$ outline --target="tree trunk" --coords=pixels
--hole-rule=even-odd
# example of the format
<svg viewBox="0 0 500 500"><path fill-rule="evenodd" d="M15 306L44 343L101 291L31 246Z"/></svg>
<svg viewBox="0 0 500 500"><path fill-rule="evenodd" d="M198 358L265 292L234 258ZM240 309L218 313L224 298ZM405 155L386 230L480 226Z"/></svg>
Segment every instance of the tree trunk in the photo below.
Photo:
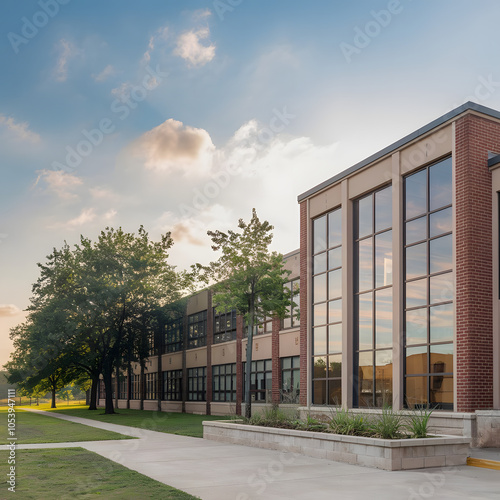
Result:
<svg viewBox="0 0 500 500"><path fill-rule="evenodd" d="M145 382L144 367L141 363L140 378L140 410L144 410L145 387Z"/></svg>
<svg viewBox="0 0 500 500"><path fill-rule="evenodd" d="M53 385L51 390L52 398L51 404L51 408L56 408L56 389L54 385Z"/></svg>
<svg viewBox="0 0 500 500"><path fill-rule="evenodd" d="M103 377L105 389L105 414L114 414L115 412L113 407L112 388L112 367L108 367L103 370Z"/></svg>
<svg viewBox="0 0 500 500"><path fill-rule="evenodd" d="M99 380L99 376L97 375L92 377L92 383L91 387L90 392L89 410L97 410L97 396Z"/></svg>
<svg viewBox="0 0 500 500"><path fill-rule="evenodd" d="M245 417L249 419L251 416L251 395L250 391L251 383L251 370L252 358L253 340L254 318L254 307L253 296L251 299L248 329L246 355L245 378Z"/></svg>

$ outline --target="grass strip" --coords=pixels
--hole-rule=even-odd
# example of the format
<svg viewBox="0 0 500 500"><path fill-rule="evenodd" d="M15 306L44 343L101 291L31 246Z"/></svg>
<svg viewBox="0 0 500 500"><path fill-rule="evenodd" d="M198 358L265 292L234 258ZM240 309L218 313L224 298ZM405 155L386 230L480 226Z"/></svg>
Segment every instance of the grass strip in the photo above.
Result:
<svg viewBox="0 0 500 500"><path fill-rule="evenodd" d="M118 409L116 414L109 415L105 415L102 408L95 411L89 411L87 406L83 406L76 408L63 408L49 411L67 415L96 420L102 422L110 423L134 427L149 430L186 436L203 438L203 433L202 422L206 420L217 420L230 419L234 417L211 416L182 413L164 412L142 410L124 409Z"/></svg>
<svg viewBox="0 0 500 500"><path fill-rule="evenodd" d="M16 491L18 498L40 500L50 499L67 500L75 498L95 499L143 499L150 498L184 500L189 500L198 498L152 479L92 452L79 448L67 448L65 449L17 450L16 461ZM0 498L7 498L8 491L7 476L7 466L6 451L1 451L0 469L1 479Z"/></svg>
<svg viewBox="0 0 500 500"><path fill-rule="evenodd" d="M17 444L54 443L88 441L111 440L130 439L130 437L125 435L51 417L42 414L25 411L19 408L15 408L15 436L17 439ZM6 444L8 436L7 416L8 414L7 408L0 408L0 443Z"/></svg>

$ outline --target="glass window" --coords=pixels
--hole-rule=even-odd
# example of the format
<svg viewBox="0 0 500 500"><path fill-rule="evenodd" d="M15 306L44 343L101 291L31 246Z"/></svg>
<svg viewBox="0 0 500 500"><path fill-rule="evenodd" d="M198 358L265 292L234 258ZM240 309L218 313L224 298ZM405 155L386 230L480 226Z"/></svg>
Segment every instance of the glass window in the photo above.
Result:
<svg viewBox="0 0 500 500"><path fill-rule="evenodd" d="M198 368L190 368L187 370L188 378L188 401L206 401L206 386L207 382L206 371L206 367L200 367Z"/></svg>
<svg viewBox="0 0 500 500"><path fill-rule="evenodd" d="M327 219L326 215L314 220L313 225L313 236L314 234L313 249L315 254L320 252L326 250L327 246L327 238L326 234L327 224L326 226Z"/></svg>
<svg viewBox="0 0 500 500"><path fill-rule="evenodd" d="M195 314L188 316L188 349L192 348L201 347L206 345L207 319L207 311L205 311Z"/></svg>
<svg viewBox="0 0 500 500"><path fill-rule="evenodd" d="M236 401L236 363L231 364L216 365L212 367L212 384L213 388L212 395L213 402L219 402Z"/></svg>
<svg viewBox="0 0 500 500"><path fill-rule="evenodd" d="M406 237L405 264L406 272L405 295L405 336L406 358L405 368L406 404L411 407L418 407L430 405L434 408L453 410L453 387L449 385L453 380L454 293L453 270L452 229L452 158L447 158L405 178L405 202L406 210L405 231ZM424 204L424 199L429 201Z"/></svg>
<svg viewBox="0 0 500 500"><path fill-rule="evenodd" d="M171 321L165 325L164 342L164 353L168 353L180 351L183 349L183 320L184 319L180 318L173 321Z"/></svg>
<svg viewBox="0 0 500 500"><path fill-rule="evenodd" d="M236 326L237 314L236 310L226 311L218 314L214 307L214 343L218 343L236 340Z"/></svg>
<svg viewBox="0 0 500 500"><path fill-rule="evenodd" d="M354 364L357 368L358 380L354 390L354 405L360 407L380 406L392 403L392 340L393 333L392 320L392 188L391 185L355 201L355 225L358 229L358 237L355 242L354 268L358 278L355 293L355 343Z"/></svg>
<svg viewBox="0 0 500 500"><path fill-rule="evenodd" d="M285 285L290 291L290 296L292 303L289 307L287 312L287 316L283 321L283 328L289 328L296 327L300 325L300 315L299 317L300 309L300 279L294 279Z"/></svg>
<svg viewBox="0 0 500 500"><path fill-rule="evenodd" d="M281 358L281 379L282 383L281 388L281 402L287 404L295 404L299 402L300 388L300 356L295 356L293 357Z"/></svg>
<svg viewBox="0 0 500 500"><path fill-rule="evenodd" d="M172 370L168 371L163 371L163 400L170 401L182 401L182 370Z"/></svg>
<svg viewBox="0 0 500 500"><path fill-rule="evenodd" d="M272 359L266 359L268 360L252 361L251 370L250 390L252 401L271 402L272 386ZM246 363L243 363L243 373L246 375L245 367ZM245 385L243 379L243 394Z"/></svg>
<svg viewBox="0 0 500 500"><path fill-rule="evenodd" d="M145 399L148 400L154 400L158 398L157 385L157 372L152 373L145 373L146 384Z"/></svg>

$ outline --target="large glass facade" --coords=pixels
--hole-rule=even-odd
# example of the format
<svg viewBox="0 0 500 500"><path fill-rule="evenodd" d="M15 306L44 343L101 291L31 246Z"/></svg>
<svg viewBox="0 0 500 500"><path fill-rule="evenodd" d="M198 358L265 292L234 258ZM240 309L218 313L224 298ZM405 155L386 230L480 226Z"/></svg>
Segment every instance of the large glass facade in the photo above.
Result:
<svg viewBox="0 0 500 500"><path fill-rule="evenodd" d="M393 333L392 324L392 261L392 187L388 186L372 193L356 201L354 205L355 212L354 307L354 407L379 407L392 404L392 337Z"/></svg>
<svg viewBox="0 0 500 500"><path fill-rule="evenodd" d="M405 245L404 249L405 275L405 404L410 407L429 406L442 409L453 409L454 299L454 285L452 251L452 161L450 157L405 177Z"/></svg>
<svg viewBox="0 0 500 500"><path fill-rule="evenodd" d="M338 208L318 218L313 221L313 329L312 342L313 364L313 404L322 405L340 405L342 400L341 389L342 341L342 254L341 209Z"/></svg>

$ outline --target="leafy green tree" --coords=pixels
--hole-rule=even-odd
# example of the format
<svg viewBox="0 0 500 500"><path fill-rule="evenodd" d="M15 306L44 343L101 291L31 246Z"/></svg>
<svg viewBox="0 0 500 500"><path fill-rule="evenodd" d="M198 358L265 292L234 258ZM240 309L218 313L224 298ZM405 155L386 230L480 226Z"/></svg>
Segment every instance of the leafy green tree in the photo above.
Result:
<svg viewBox="0 0 500 500"><path fill-rule="evenodd" d="M243 317L247 331L246 367L245 380L245 417L251 418L251 396L250 391L253 337L255 327L267 317L272 316L282 319L286 316L291 304L290 290L285 287L290 271L284 269L283 258L281 254L269 250L273 235L273 226L267 221L260 221L254 208L250 222L246 224L241 218L238 224L239 232L230 230L226 232L216 231L207 231L213 242L212 249L220 253L219 258L207 266L196 264L194 269L198 276L206 283L214 282L213 289L213 299L218 312L235 309Z"/></svg>

